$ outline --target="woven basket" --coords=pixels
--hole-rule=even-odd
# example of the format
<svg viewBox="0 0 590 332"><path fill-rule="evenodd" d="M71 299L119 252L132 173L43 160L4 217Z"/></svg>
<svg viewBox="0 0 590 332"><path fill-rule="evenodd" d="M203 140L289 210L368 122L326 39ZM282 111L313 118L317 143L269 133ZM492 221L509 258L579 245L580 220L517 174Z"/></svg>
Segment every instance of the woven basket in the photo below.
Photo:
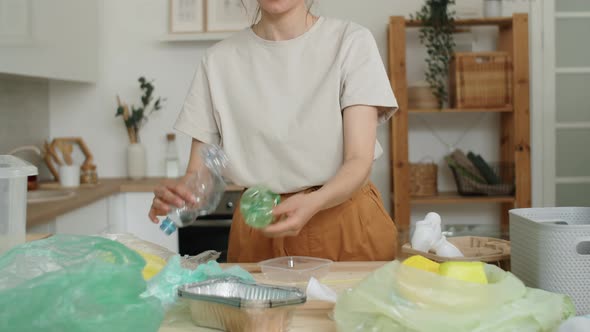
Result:
<svg viewBox="0 0 590 332"><path fill-rule="evenodd" d="M458 248L462 252L465 257L451 258L443 257L439 256L432 252L425 253L412 248L411 244L407 243L402 246L402 252L409 255L421 255L427 258L440 263L448 261L479 261L496 265L509 272L510 268L511 249L510 242L505 240L486 237L467 236L461 237L450 237L446 239Z"/></svg>
<svg viewBox="0 0 590 332"><path fill-rule="evenodd" d="M494 173L501 177L502 183L496 184L483 184L476 181L470 176L459 169L450 165L449 166L454 176L457 188L459 194L465 196L476 196L481 195L486 196L505 196L514 194L515 188L515 169L513 163L494 163L489 165Z"/></svg>
<svg viewBox="0 0 590 332"><path fill-rule="evenodd" d="M408 107L411 109L439 109L439 104L437 99L432 92L432 89L428 86L412 86L408 88Z"/></svg>
<svg viewBox="0 0 590 332"><path fill-rule="evenodd" d="M438 166L434 163L410 163L410 194L413 196L433 196L437 194L437 182Z"/></svg>
<svg viewBox="0 0 590 332"><path fill-rule="evenodd" d="M507 52L478 52L476 53L456 53L453 57L450 64L450 97L452 106L456 108L484 108L505 107L512 104L512 62Z"/></svg>

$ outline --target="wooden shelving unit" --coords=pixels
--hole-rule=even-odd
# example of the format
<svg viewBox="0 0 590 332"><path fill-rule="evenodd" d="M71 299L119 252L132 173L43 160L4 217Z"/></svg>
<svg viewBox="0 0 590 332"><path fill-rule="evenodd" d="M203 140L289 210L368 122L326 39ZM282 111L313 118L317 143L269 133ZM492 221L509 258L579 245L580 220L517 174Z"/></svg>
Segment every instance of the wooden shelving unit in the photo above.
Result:
<svg viewBox="0 0 590 332"><path fill-rule="evenodd" d="M500 221L503 233L508 231L508 210L517 207L522 208L531 206L531 198L529 96L529 69L528 14L515 14L511 17L488 18L459 20L455 21L456 27L485 26L497 26L499 30L498 50L510 53L513 65L513 105L501 108L467 109L408 109L408 85L406 73L406 28L421 27L421 22L407 20L401 16L390 17L388 41L389 47L388 63L390 80L400 108L392 118L390 138L391 142L392 204L393 217L404 242L408 240L411 204L449 204L494 203L500 204L502 220ZM422 114L427 113L477 113L486 112L499 113L501 120L499 162L515 162L516 192L514 197L500 196L491 197L469 196L461 196L456 193L442 193L433 197L410 197L408 146L408 118L410 113Z"/></svg>
<svg viewBox="0 0 590 332"><path fill-rule="evenodd" d="M509 196L462 196L457 193L453 192L439 192L439 194L435 196L431 196L411 197L411 202L414 204L452 204L475 203L512 203L515 201L515 197Z"/></svg>
<svg viewBox="0 0 590 332"><path fill-rule="evenodd" d="M513 17L494 17L492 18L484 18L464 19L455 21L455 26L458 27L483 26L489 26L510 27L513 23ZM422 27L422 22L414 20L406 20L404 19L406 27Z"/></svg>

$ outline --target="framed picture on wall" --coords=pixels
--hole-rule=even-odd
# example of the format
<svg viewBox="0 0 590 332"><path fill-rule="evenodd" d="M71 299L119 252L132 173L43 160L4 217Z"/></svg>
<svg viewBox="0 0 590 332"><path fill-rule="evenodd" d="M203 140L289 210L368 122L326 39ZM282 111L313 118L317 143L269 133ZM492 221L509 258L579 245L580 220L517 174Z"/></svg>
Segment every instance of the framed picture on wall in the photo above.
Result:
<svg viewBox="0 0 590 332"><path fill-rule="evenodd" d="M204 17L205 11L205 0L169 0L170 8L170 28L169 26L170 33L186 33L205 32L205 21Z"/></svg>
<svg viewBox="0 0 590 332"><path fill-rule="evenodd" d="M256 9L255 5L257 2L253 0L206 0L206 31L211 32L237 31L245 28L251 25L253 17Z"/></svg>

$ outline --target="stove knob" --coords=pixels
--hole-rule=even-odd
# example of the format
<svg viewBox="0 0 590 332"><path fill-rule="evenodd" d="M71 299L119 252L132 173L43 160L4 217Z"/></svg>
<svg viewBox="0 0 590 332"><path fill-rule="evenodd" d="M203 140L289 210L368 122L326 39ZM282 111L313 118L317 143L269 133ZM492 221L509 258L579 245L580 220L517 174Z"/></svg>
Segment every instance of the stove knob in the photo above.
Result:
<svg viewBox="0 0 590 332"><path fill-rule="evenodd" d="M234 203L230 201L228 203L227 201L226 207L230 209L234 207Z"/></svg>

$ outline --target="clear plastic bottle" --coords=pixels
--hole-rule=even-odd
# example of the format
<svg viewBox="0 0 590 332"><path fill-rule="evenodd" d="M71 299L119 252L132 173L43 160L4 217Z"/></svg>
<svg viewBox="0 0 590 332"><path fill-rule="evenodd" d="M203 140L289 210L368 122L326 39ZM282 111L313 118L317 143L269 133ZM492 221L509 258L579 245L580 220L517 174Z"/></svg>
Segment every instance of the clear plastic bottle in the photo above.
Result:
<svg viewBox="0 0 590 332"><path fill-rule="evenodd" d="M165 159L166 173L166 177L171 178L179 178L179 161L175 139L175 134L169 133L167 136L167 143Z"/></svg>
<svg viewBox="0 0 590 332"><path fill-rule="evenodd" d="M229 165L228 159L224 152L218 146L212 145L203 145L200 152L204 167L202 167L195 173L189 175L184 179L184 183L194 196L195 204L186 204L179 208L172 209L165 220L160 224L160 229L168 235L172 234L179 228L188 226L196 222L198 217L211 214L217 207L225 190L226 184L223 176L225 171Z"/></svg>
<svg viewBox="0 0 590 332"><path fill-rule="evenodd" d="M272 214L272 210L280 201L280 196L263 186L255 186L246 190L242 196L240 202L240 211L246 223L247 224L254 228L263 228L270 224L274 220L274 216Z"/></svg>

